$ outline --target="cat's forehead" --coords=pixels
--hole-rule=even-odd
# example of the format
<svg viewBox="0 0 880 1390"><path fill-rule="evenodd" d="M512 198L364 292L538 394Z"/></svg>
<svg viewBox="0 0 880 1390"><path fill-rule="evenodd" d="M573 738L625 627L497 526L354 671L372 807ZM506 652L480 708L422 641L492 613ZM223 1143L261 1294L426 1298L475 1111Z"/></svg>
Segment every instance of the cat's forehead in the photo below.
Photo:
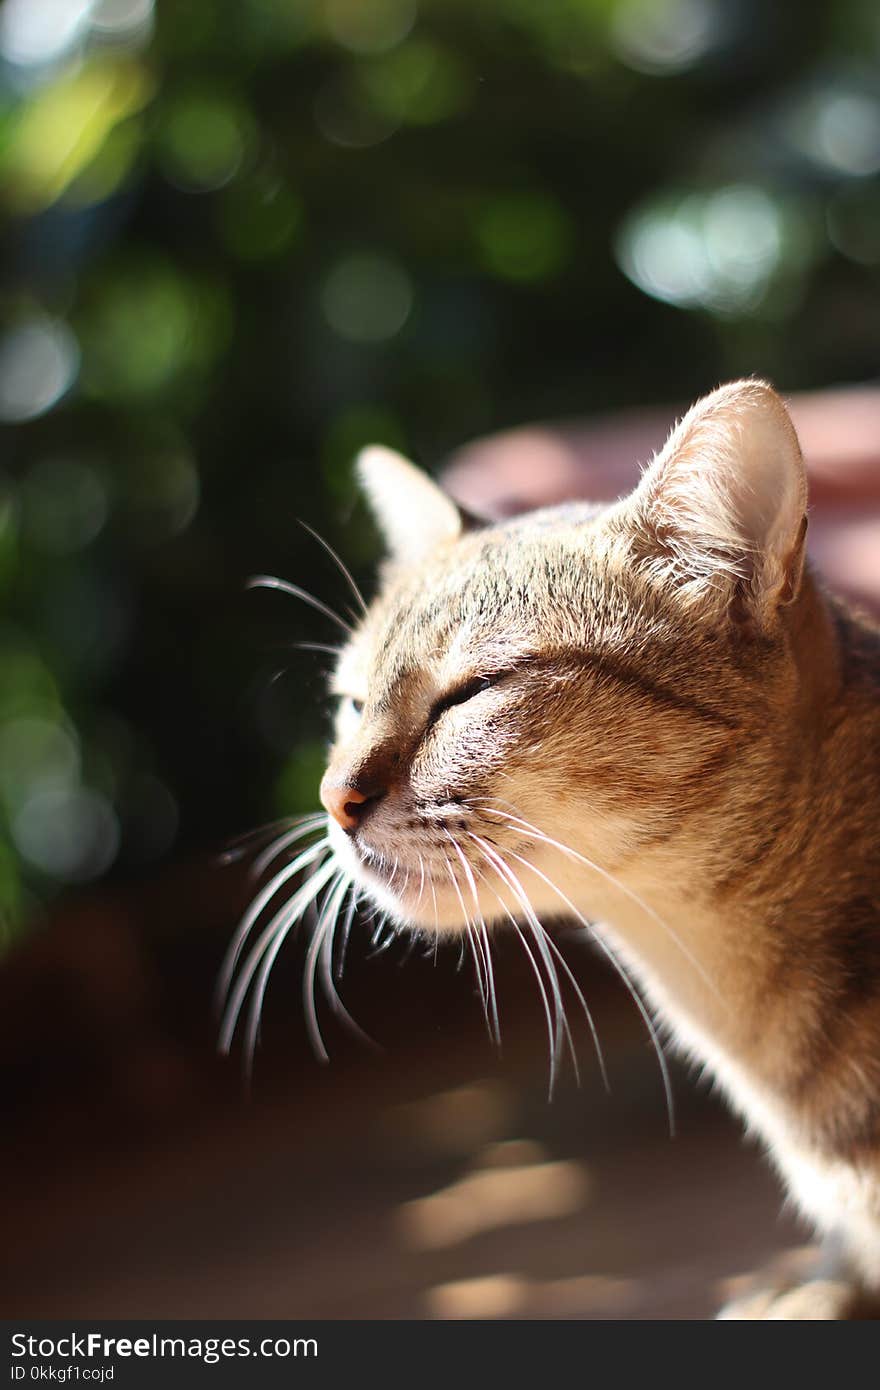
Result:
<svg viewBox="0 0 880 1390"><path fill-rule="evenodd" d="M421 568L399 572L389 570L366 619L338 667L339 683L388 687L422 680L441 684L477 670L487 672L539 651L555 639L570 641L574 632L587 641L593 623L602 623L602 611L607 605L608 559L593 533L600 509L585 503L521 516L471 534L434 554Z"/></svg>
<svg viewBox="0 0 880 1390"><path fill-rule="evenodd" d="M399 639L407 641L442 639L454 633L477 640L527 629L533 621L548 622L548 600L557 586L576 579L590 568L590 546L586 530L545 514L536 514L527 520L518 518L465 537L435 555L419 570L391 578L380 598L383 641L393 647Z"/></svg>

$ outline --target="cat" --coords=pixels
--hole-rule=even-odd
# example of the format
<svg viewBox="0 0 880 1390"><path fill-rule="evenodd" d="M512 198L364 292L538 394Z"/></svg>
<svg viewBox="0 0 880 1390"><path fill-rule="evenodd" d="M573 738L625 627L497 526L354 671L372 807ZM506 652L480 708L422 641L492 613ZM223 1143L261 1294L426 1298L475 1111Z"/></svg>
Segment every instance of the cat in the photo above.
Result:
<svg viewBox="0 0 880 1390"><path fill-rule="evenodd" d="M706 1069L766 1148L794 1202L836 1253L835 1262L799 1286L763 1289L721 1311L729 1318L840 1318L880 1290L880 633L825 591L806 560L807 482L796 434L781 398L761 380L744 380L717 388L684 416L631 495L610 506L570 504L480 526L422 472L385 448L369 447L358 459L359 476L389 548L378 592L342 649L331 680L337 708L334 743L321 787L328 836L292 860L329 888L306 963L329 981L335 916L359 892L401 929L472 937L479 976L490 996L489 929L526 931L549 979L555 953L539 919L567 915L591 928L608 955L630 976L683 1053ZM236 1017L250 985L265 988L266 961L312 894L308 883L269 923L234 1000Z"/></svg>

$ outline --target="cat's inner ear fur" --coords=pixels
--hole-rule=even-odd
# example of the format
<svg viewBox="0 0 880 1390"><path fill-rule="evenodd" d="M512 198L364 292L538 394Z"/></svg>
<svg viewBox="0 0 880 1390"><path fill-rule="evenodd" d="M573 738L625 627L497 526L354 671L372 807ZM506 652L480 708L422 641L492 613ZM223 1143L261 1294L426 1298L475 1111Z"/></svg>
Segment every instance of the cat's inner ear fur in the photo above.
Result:
<svg viewBox="0 0 880 1390"><path fill-rule="evenodd" d="M803 568L806 528L807 484L799 444L786 407L774 390L762 382L748 380L725 385L697 403L675 428L662 451L649 466L629 502L630 514L635 516L641 562L663 582L673 584L686 599L715 611L762 621L797 596Z"/></svg>
<svg viewBox="0 0 880 1390"><path fill-rule="evenodd" d="M405 564L418 563L442 543L452 541L481 523L463 510L422 471L399 454L383 446L373 445L362 450L356 460L357 474L377 523L385 539L392 560Z"/></svg>

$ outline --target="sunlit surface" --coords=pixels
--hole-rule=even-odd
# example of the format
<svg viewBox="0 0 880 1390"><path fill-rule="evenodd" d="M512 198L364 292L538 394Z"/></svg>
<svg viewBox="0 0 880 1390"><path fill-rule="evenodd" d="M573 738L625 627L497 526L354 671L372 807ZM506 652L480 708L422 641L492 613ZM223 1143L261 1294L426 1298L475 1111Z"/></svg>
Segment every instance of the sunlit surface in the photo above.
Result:
<svg viewBox="0 0 880 1390"><path fill-rule="evenodd" d="M507 1131L513 1118L513 1097L508 1088L497 1082L485 1081L439 1093L389 1112L386 1122L389 1143L396 1148L403 1146L406 1152L425 1151L455 1155L469 1154L494 1140L499 1140Z"/></svg>
<svg viewBox="0 0 880 1390"><path fill-rule="evenodd" d="M589 1190L587 1175L580 1164L563 1161L492 1167L472 1173L446 1189L407 1205L401 1212L401 1227L406 1239L417 1248L436 1248L455 1245L485 1231L514 1222L527 1223L563 1217L576 1211L585 1203Z"/></svg>
<svg viewBox="0 0 880 1390"><path fill-rule="evenodd" d="M568 1279L538 1281L523 1275L498 1274L437 1285L425 1293L426 1310L431 1317L443 1319L520 1318L569 1318L623 1316L634 1311L640 1291L640 1281L599 1275L576 1276Z"/></svg>
<svg viewBox="0 0 880 1390"><path fill-rule="evenodd" d="M470 1318L474 1319L511 1317L521 1311L526 1300L526 1281L521 1277L509 1274L498 1274L436 1286L426 1294L425 1302L432 1316L443 1319Z"/></svg>

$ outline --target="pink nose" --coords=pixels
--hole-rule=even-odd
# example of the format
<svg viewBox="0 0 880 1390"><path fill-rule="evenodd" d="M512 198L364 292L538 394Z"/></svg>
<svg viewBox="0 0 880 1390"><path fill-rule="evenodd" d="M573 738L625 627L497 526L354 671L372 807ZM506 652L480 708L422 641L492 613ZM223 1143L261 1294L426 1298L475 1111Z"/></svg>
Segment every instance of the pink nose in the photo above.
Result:
<svg viewBox="0 0 880 1390"><path fill-rule="evenodd" d="M326 776L321 785L320 792L321 800L328 812L344 831L353 832L360 823L364 805L372 799L348 785L339 786L329 785Z"/></svg>

